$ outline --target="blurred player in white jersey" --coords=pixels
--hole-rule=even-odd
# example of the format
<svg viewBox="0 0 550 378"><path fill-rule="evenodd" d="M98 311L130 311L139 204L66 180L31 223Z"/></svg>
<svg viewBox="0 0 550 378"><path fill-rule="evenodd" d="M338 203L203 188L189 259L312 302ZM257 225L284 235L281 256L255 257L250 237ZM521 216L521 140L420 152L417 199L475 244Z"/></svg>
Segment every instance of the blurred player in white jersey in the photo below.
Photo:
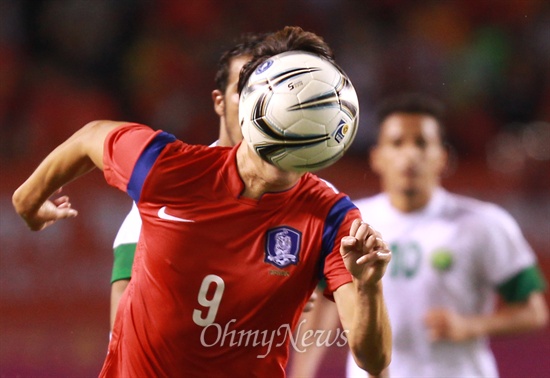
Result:
<svg viewBox="0 0 550 378"><path fill-rule="evenodd" d="M378 142L371 152L371 167L380 177L383 192L373 197L354 201L363 214L382 235L392 249L393 258L383 279L384 290L393 331L393 354L391 364L382 375L393 377L498 377L497 367L487 337L525 332L543 328L548 320L547 307L542 292L546 285L537 265L535 256L514 219L504 210L496 205L451 193L440 187L440 177L446 166L447 158L442 127L442 106L434 100L417 94L408 94L387 100L380 109ZM347 377L367 377L368 373L358 368L350 355L347 366ZM501 305L496 306L496 293L501 299Z"/></svg>
<svg viewBox="0 0 550 378"><path fill-rule="evenodd" d="M211 93L215 111L219 118L219 139L212 145L227 146L233 146L242 140L241 130L238 120L238 112L239 96L237 90L240 70L250 59L254 47L264 38L264 34L246 34L241 36L234 47L224 52L220 58L215 78L216 89ZM130 281L135 252L141 229L141 219L136 204L134 203L122 224L115 238L113 247L114 251L114 259L111 285L110 327L112 328L120 299Z"/></svg>

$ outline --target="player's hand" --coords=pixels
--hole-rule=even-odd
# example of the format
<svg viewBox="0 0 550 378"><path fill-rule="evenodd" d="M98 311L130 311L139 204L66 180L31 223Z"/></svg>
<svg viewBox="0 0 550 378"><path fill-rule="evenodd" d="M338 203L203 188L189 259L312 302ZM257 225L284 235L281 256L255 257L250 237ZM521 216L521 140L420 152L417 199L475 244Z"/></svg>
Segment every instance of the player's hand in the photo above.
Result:
<svg viewBox="0 0 550 378"><path fill-rule="evenodd" d="M391 259L391 252L388 246L382 239L380 234L369 225L357 218L352 224L350 231L350 235L342 238L341 242L340 251L346 267L351 274L362 285L376 285L384 275L387 265Z"/></svg>
<svg viewBox="0 0 550 378"><path fill-rule="evenodd" d="M463 342L471 339L475 337L475 333L473 328L476 324L476 322L467 319L461 315L449 310L440 308L428 310L424 318L424 323L427 328L429 337L432 342L443 341Z"/></svg>
<svg viewBox="0 0 550 378"><path fill-rule="evenodd" d="M76 217L78 213L76 210L71 208L71 204L68 196L62 196L54 199L45 201L37 211L32 213L20 214L30 229L34 231L39 231L49 226L58 220L68 218Z"/></svg>

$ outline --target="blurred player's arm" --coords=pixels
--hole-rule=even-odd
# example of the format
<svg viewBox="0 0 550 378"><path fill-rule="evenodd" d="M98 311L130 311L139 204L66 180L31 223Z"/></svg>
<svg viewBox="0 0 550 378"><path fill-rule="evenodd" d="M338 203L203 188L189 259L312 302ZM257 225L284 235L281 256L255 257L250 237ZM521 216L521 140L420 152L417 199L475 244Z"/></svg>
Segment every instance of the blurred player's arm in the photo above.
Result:
<svg viewBox="0 0 550 378"><path fill-rule="evenodd" d="M103 170L103 156L104 142L109 132L124 123L108 121L94 121L84 126L50 153L41 163L31 175L14 193L12 201L16 211L25 221L31 230L38 231L61 219L77 216L77 212L71 207L68 197L63 196L51 201L47 199L58 191L62 186L97 167Z"/></svg>
<svg viewBox="0 0 550 378"><path fill-rule="evenodd" d="M525 301L509 303L503 302L493 314L468 316L455 313L446 309L432 309L426 314L425 321L431 340L436 341L446 340L460 342L486 336L509 335L538 330L544 327L548 322L548 309L543 294L539 292L532 292Z"/></svg>
<svg viewBox="0 0 550 378"><path fill-rule="evenodd" d="M316 298L311 311L304 311L300 320L296 336L297 348L292 349L292 361L289 367L288 378L300 378L315 377L321 365L324 355L331 349L326 345L318 345L307 340L305 335L312 332L314 333L320 331L323 335L327 332L334 332L340 324L338 313L334 302L324 297L323 293L324 289L318 286L314 292Z"/></svg>
<svg viewBox="0 0 550 378"><path fill-rule="evenodd" d="M475 339L481 337L518 334L539 329L545 326L548 321L548 311L546 302L542 293L547 288L547 284L534 258L532 249L521 233L520 227L510 214L497 207L493 207L491 211L486 213L484 222L487 226L483 231L484 238L478 241L478 246L484 253L478 255L479 259L480 269L488 283L492 284L494 291L500 295L500 302L492 313L473 313L467 314L454 312L450 309L434 308L426 313L424 320L430 338L434 341L445 340L459 342ZM511 270L518 269L514 274L494 273L507 267Z"/></svg>
<svg viewBox="0 0 550 378"><path fill-rule="evenodd" d="M112 331L114 324L120 301L122 296L126 290L130 282L130 279L121 279L116 281L111 284L110 310L110 330Z"/></svg>
<svg viewBox="0 0 550 378"><path fill-rule="evenodd" d="M118 245L113 249L114 255L113 268L111 280L111 290L110 313L110 327L111 331L113 328L120 301L130 282L133 264L137 243L128 243L126 244ZM136 230L139 232L139 228Z"/></svg>
<svg viewBox="0 0 550 378"><path fill-rule="evenodd" d="M343 238L341 242L340 251L346 267L353 277L352 282L341 286L333 293L340 317L341 322L345 330L349 330L348 337L349 346L357 365L371 374L376 375L381 373L390 363L392 346L392 336L389 318L384 300L381 279L391 258L391 252L378 233L367 224L358 219L352 223L349 236Z"/></svg>

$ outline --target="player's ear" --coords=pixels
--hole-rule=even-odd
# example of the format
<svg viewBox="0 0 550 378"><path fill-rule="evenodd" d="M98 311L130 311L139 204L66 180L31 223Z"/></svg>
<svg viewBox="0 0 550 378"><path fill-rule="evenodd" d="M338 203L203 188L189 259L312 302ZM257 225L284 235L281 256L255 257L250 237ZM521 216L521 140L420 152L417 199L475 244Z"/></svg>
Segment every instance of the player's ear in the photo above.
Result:
<svg viewBox="0 0 550 378"><path fill-rule="evenodd" d="M440 163L439 172L442 177L447 177L452 175L456 169L457 162L457 158L456 153L452 146L446 143L442 148Z"/></svg>
<svg viewBox="0 0 550 378"><path fill-rule="evenodd" d="M211 94L214 107L214 110L219 117L223 117L225 109L224 108L225 104L224 99L224 94L218 89L214 89Z"/></svg>
<svg viewBox="0 0 550 378"><path fill-rule="evenodd" d="M444 169L445 170L448 165L449 161L449 152L447 148L443 147L441 150L441 166L440 168L442 173Z"/></svg>

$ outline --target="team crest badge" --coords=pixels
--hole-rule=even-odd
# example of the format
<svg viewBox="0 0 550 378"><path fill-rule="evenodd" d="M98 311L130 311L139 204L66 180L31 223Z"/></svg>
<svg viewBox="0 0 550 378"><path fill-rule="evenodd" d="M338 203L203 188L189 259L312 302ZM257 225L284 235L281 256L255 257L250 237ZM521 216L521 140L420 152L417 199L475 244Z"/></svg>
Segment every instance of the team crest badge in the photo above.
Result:
<svg viewBox="0 0 550 378"><path fill-rule="evenodd" d="M453 264L453 254L451 250L445 249L440 249L433 252L431 256L431 261L433 268L441 272L450 270Z"/></svg>
<svg viewBox="0 0 550 378"><path fill-rule="evenodd" d="M283 268L291 264L296 265L299 260L299 256L301 241L301 232L298 231L290 227L282 226L267 231L266 244L265 259L264 261L272 264L279 268Z"/></svg>

